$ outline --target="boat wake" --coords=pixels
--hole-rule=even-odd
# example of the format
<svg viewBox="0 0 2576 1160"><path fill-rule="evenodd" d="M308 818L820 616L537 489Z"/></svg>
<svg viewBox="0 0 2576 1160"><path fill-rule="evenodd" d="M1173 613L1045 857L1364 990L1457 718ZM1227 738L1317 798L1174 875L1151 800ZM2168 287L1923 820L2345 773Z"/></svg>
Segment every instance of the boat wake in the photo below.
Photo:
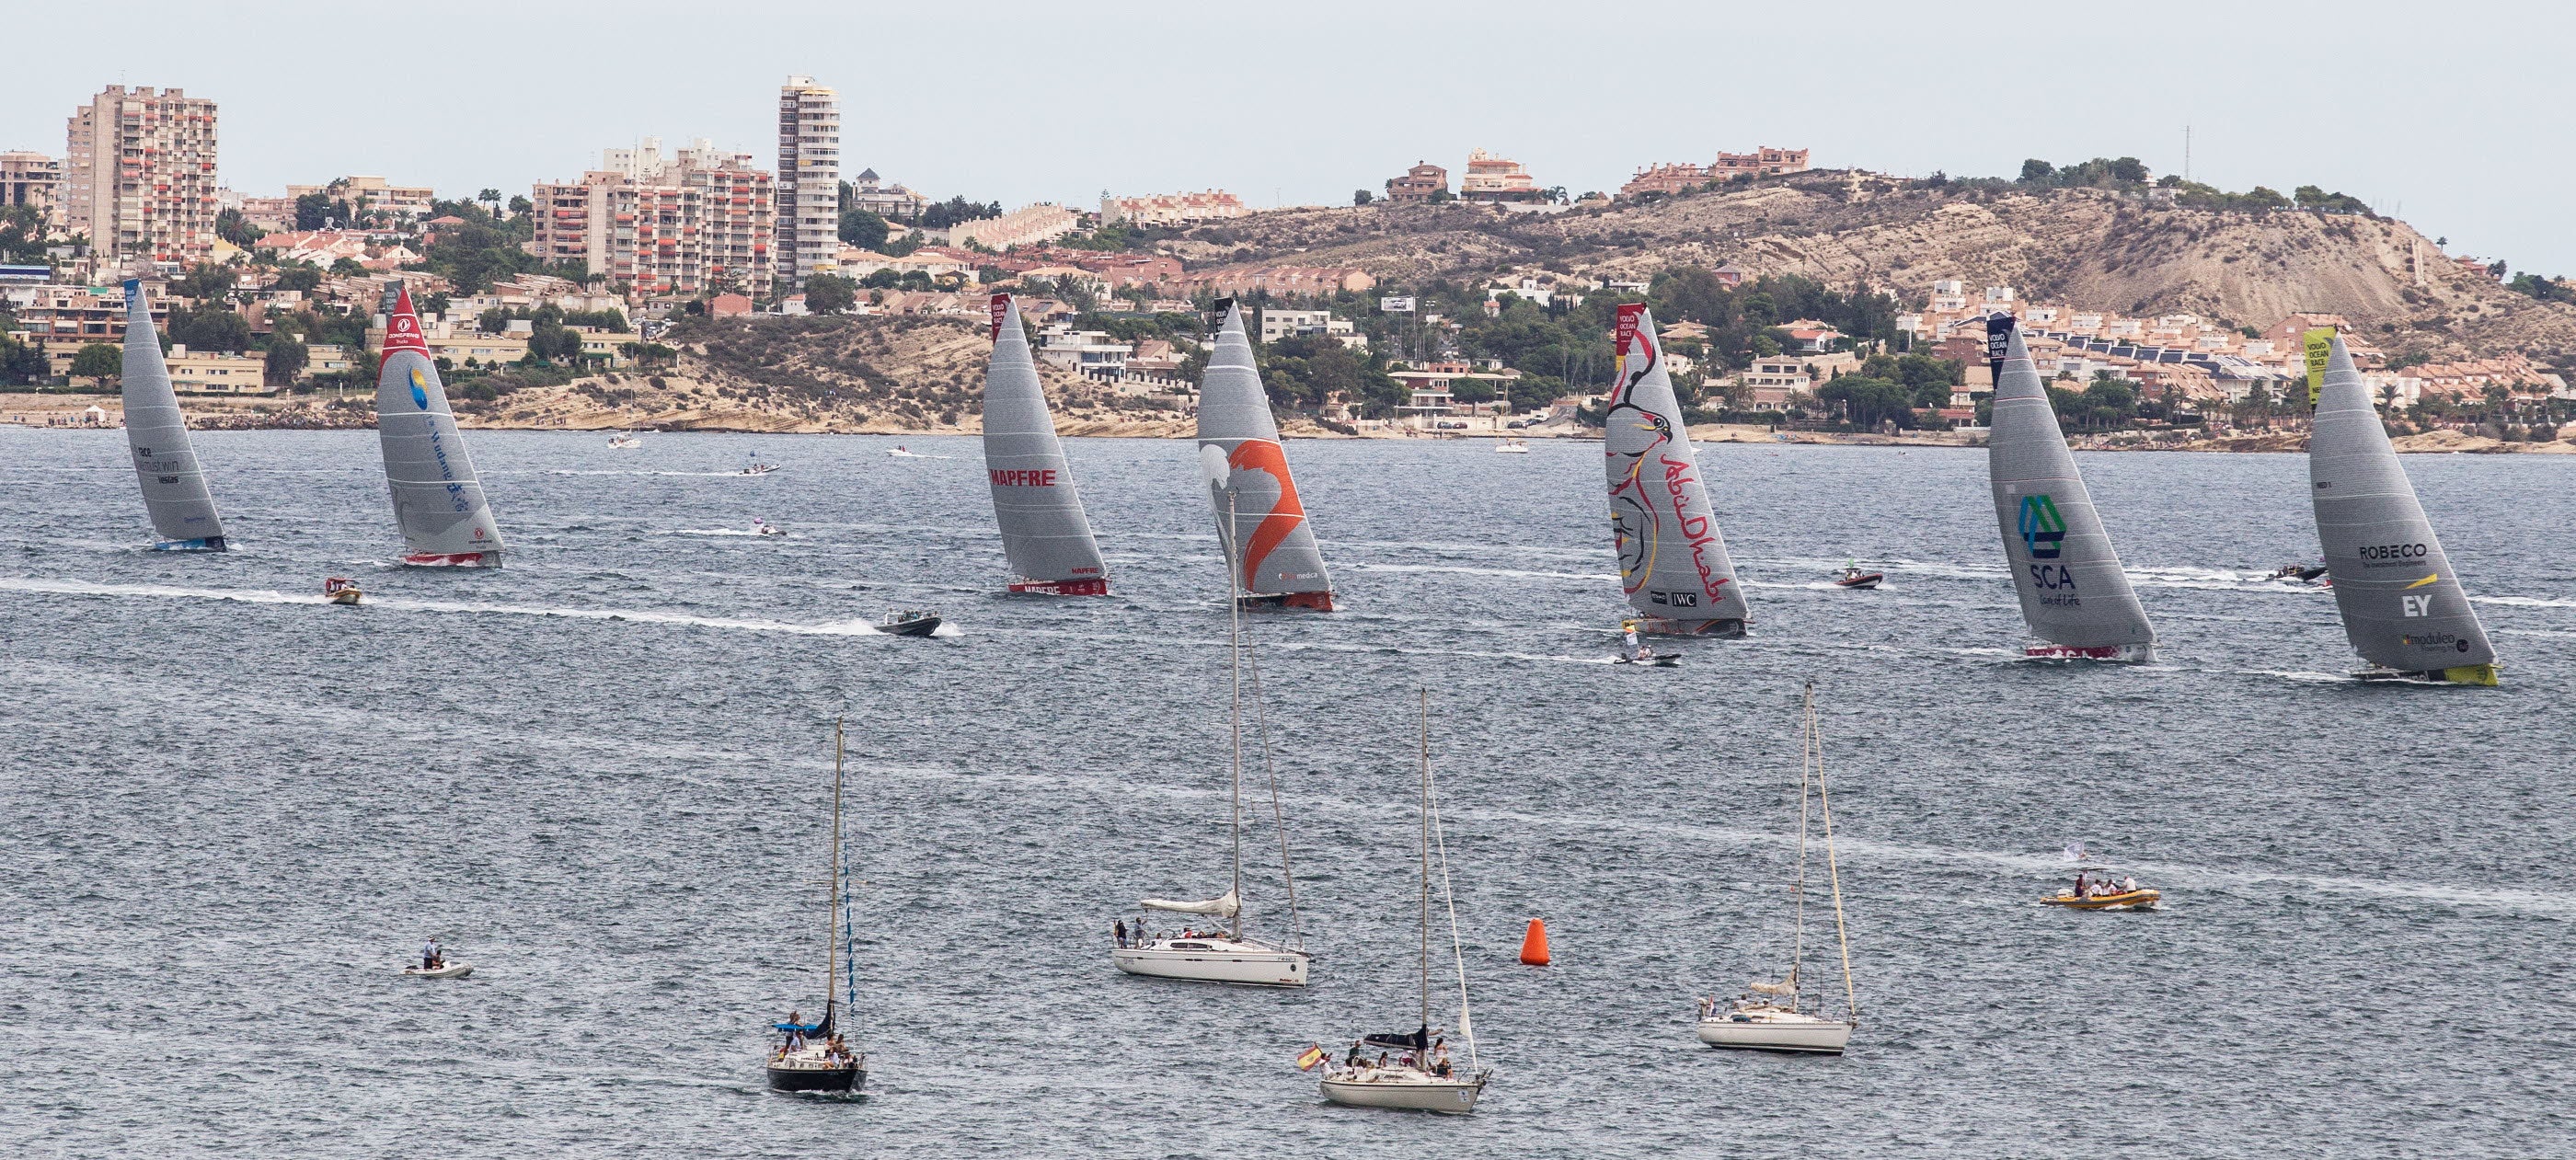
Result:
<svg viewBox="0 0 2576 1160"><path fill-rule="evenodd" d="M822 636L884 636L866 619L808 624L762 619L714 617L651 610L567 608L415 599L396 596L369 595L363 609L479 615L526 616L602 621L615 621ZM212 600L275 605L328 603L322 595L289 594L272 590L230 590L13 577L0 579L0 590L82 596Z"/></svg>
<svg viewBox="0 0 2576 1160"><path fill-rule="evenodd" d="M708 528L706 529L679 529L657 530L652 534L661 535L730 537L747 537L758 538L763 534L755 531L732 528Z"/></svg>

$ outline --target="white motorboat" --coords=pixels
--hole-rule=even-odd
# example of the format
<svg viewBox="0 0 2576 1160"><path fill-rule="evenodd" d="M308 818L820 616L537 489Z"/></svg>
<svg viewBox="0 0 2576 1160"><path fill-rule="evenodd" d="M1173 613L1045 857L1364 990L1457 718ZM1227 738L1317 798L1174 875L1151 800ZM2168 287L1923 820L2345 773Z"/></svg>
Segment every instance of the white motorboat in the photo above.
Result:
<svg viewBox="0 0 2576 1160"><path fill-rule="evenodd" d="M607 444L610 449L635 449L641 447L641 440L630 433L617 433L610 437Z"/></svg>
<svg viewBox="0 0 2576 1160"><path fill-rule="evenodd" d="M433 968L410 966L404 968L402 974L413 977L445 979L460 978L470 975L473 969L471 963L457 962L443 962L440 966Z"/></svg>
<svg viewBox="0 0 2576 1160"><path fill-rule="evenodd" d="M778 465L754 462L734 474L741 476L761 476L779 471Z"/></svg>
<svg viewBox="0 0 2576 1160"><path fill-rule="evenodd" d="M1418 1027L1409 1033L1367 1035L1360 1038L1342 1060L1326 1065L1320 1092L1327 1101L1342 1105L1464 1114L1473 1111L1492 1073L1478 1064L1452 886L1429 760L1427 689L1422 695L1423 708L1420 759L1419 888ZM1431 876L1436 853L1452 939L1453 961L1459 994L1455 1033L1464 1040L1467 1058L1463 1068L1451 1060L1445 1034L1430 1025ZM1312 1066L1313 1054L1300 1059L1300 1067Z"/></svg>
<svg viewBox="0 0 2576 1160"><path fill-rule="evenodd" d="M1523 439L1516 437L1505 437L1497 442L1493 449L1494 453L1517 454L1525 454L1529 452L1529 447Z"/></svg>
<svg viewBox="0 0 2576 1160"><path fill-rule="evenodd" d="M1195 981L1281 987L1303 987L1307 982L1312 959L1299 938L1294 881L1274 771L1270 771L1266 727L1261 734L1263 763L1270 776L1274 819L1279 820L1283 874L1292 937L1283 944L1246 935L1242 902L1243 868L1243 678L1248 645L1243 639L1240 571L1232 562L1232 547L1239 539L1226 535L1230 622L1231 732L1230 889L1222 896L1201 901L1143 898L1139 904L1149 911L1225 920L1222 928L1206 931L1190 925L1177 934L1151 932L1140 918L1132 934L1122 932L1112 952L1112 964L1128 974Z"/></svg>
<svg viewBox="0 0 2576 1160"><path fill-rule="evenodd" d="M1696 1038L1712 1047L1842 1055L1858 1021L1847 930L1832 837L1830 803L1826 787L1813 686L1809 681L1802 698L1803 729L1797 861L1792 887L1794 918L1789 971L1785 980L1749 982L1745 995L1723 1008L1713 999L1700 1000ZM1811 806L1822 819L1823 839L1840 951L1846 1004L1840 1017L1825 1014L1822 994L1809 1001L1803 997L1805 924Z"/></svg>

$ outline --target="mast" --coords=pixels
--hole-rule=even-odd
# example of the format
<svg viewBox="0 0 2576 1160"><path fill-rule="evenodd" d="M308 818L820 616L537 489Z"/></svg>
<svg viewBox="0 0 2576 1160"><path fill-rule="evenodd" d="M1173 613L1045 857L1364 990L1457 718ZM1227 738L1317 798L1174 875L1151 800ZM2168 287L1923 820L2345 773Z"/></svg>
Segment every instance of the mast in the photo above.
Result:
<svg viewBox="0 0 2576 1160"><path fill-rule="evenodd" d="M840 879L842 824L842 793L844 742L844 719L835 718L835 777L832 801L831 863L828 869L827 918L827 964L825 1025L831 1025L837 993L837 973L840 950Z"/></svg>
<svg viewBox="0 0 2576 1160"><path fill-rule="evenodd" d="M1807 710L1807 727L1813 746L1816 789L1824 828L1825 843L1847 1003L1846 1017L1853 1025L1857 1025L1857 1006L1850 959L1847 927L1839 885L1838 866L1833 843L1829 795L1827 791L1810 681L1808 685Z"/></svg>
<svg viewBox="0 0 2576 1160"><path fill-rule="evenodd" d="M1241 738L1242 663L1240 583L1233 561L1234 554L1236 509L1233 489L1229 485L1225 556L1229 581L1229 642L1232 695L1231 716L1231 749L1232 753L1230 834L1231 854L1231 893L1235 903L1232 929L1233 937L1239 940L1243 932L1241 824L1242 755Z"/></svg>
<svg viewBox="0 0 2576 1160"><path fill-rule="evenodd" d="M1795 922L1792 969L1790 975L1792 1010L1800 996L1803 968L1804 892L1806 877L1809 819L1809 768L1814 756L1815 734L1812 681L1802 695L1802 732L1800 798L1800 822L1796 878L1793 887Z"/></svg>
<svg viewBox="0 0 2576 1160"><path fill-rule="evenodd" d="M1420 739L1420 883L1421 938L1420 943L1420 993L1421 1027L1428 1029L1428 990L1429 902L1428 873L1430 862L1430 774L1428 753L1427 686L1420 690L1421 714Z"/></svg>

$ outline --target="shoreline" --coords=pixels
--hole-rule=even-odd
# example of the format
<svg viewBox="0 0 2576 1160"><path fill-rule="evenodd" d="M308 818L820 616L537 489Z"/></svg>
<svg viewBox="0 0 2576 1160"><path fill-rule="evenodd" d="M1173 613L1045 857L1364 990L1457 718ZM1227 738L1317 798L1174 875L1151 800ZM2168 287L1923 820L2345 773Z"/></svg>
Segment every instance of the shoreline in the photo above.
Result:
<svg viewBox="0 0 2576 1160"><path fill-rule="evenodd" d="M924 427L872 421L848 424L740 409L694 409L633 416L606 412L541 421L459 413L460 429L584 433L623 431L664 434L869 435L918 438L981 435L981 422ZM342 399L315 396L294 400L189 398L181 406L192 431L373 430L373 415L365 409L330 405ZM1884 434L1779 430L1758 425L1698 424L1687 429L1695 443L1966 449L1984 446L1983 432L1931 431ZM122 399L115 394L0 393L0 428L51 431L112 430L122 427ZM2183 440L2159 440L2144 432L2070 438L2071 450L2107 452L2161 451L2230 454L2304 452L2308 436L2304 431L2245 432ZM1300 417L1282 423L1282 440L1304 439L1407 442L1486 442L1506 438L1551 441L1599 442L1598 430L1566 427L1445 432L1433 435L1402 431L1337 432ZM2451 429L2391 438L2400 454L2576 454L2576 440L2564 438L2546 443L2507 442ZM1192 419L1113 420L1066 418L1057 422L1057 434L1067 438L1195 439Z"/></svg>

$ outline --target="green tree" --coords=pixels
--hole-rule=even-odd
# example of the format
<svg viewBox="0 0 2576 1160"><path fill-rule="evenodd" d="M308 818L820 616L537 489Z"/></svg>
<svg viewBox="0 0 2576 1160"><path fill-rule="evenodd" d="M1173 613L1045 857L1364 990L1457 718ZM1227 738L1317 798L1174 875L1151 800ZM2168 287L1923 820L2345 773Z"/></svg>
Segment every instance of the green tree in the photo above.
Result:
<svg viewBox="0 0 2576 1160"><path fill-rule="evenodd" d="M91 343L80 348L72 361L69 371L71 377L103 380L121 374L122 356L118 347L102 343Z"/></svg>
<svg viewBox="0 0 2576 1160"><path fill-rule="evenodd" d="M861 209L848 209L840 214L838 236L844 242L864 249L875 250L884 244L890 231L888 223L880 215Z"/></svg>
<svg viewBox="0 0 2576 1160"><path fill-rule="evenodd" d="M267 385L283 387L292 385L305 370L309 357L309 349L306 344L289 337L277 336L272 338L264 356L264 380Z"/></svg>
<svg viewBox="0 0 2576 1160"><path fill-rule="evenodd" d="M848 310L856 303L857 284L849 279L833 274L818 274L808 277L805 288L806 309L819 315L839 314Z"/></svg>
<svg viewBox="0 0 2576 1160"><path fill-rule="evenodd" d="M253 339L248 322L235 312L216 302L209 301L190 310L171 312L167 325L167 337L172 344L183 345L193 351L216 351L236 353L250 349Z"/></svg>
<svg viewBox="0 0 2576 1160"><path fill-rule="evenodd" d="M173 295L203 302L222 298L230 293L236 284L236 274L232 269L207 263L199 263L186 274L172 280L168 285L168 292Z"/></svg>
<svg viewBox="0 0 2576 1160"><path fill-rule="evenodd" d="M50 377L50 363L42 352L29 344L20 343L0 332L0 382L12 385L28 385Z"/></svg>
<svg viewBox="0 0 2576 1160"><path fill-rule="evenodd" d="M532 202L525 195L513 195L508 199L507 206L510 214L515 218L523 218L533 212L534 207Z"/></svg>
<svg viewBox="0 0 2576 1160"><path fill-rule="evenodd" d="M333 203L327 193L318 191L300 196L295 201L295 217L297 229L307 231L321 229L329 222Z"/></svg>
<svg viewBox="0 0 2576 1160"><path fill-rule="evenodd" d="M298 261L281 266L272 287L276 289L310 292L319 287L323 272L310 262Z"/></svg>
<svg viewBox="0 0 2576 1160"><path fill-rule="evenodd" d="M2041 159L2031 158L2023 162L2018 180L2021 184L2039 186L2054 184L2055 170L2051 164Z"/></svg>
<svg viewBox="0 0 2576 1160"><path fill-rule="evenodd" d="M1372 204L1376 199L1376 195L1367 189L1358 189L1353 192L1352 205L1357 206L1366 206Z"/></svg>
<svg viewBox="0 0 2576 1160"><path fill-rule="evenodd" d="M225 209L218 212L215 223L215 231L218 237L232 244L246 249L264 235L263 231L249 224L241 212L236 209Z"/></svg>

